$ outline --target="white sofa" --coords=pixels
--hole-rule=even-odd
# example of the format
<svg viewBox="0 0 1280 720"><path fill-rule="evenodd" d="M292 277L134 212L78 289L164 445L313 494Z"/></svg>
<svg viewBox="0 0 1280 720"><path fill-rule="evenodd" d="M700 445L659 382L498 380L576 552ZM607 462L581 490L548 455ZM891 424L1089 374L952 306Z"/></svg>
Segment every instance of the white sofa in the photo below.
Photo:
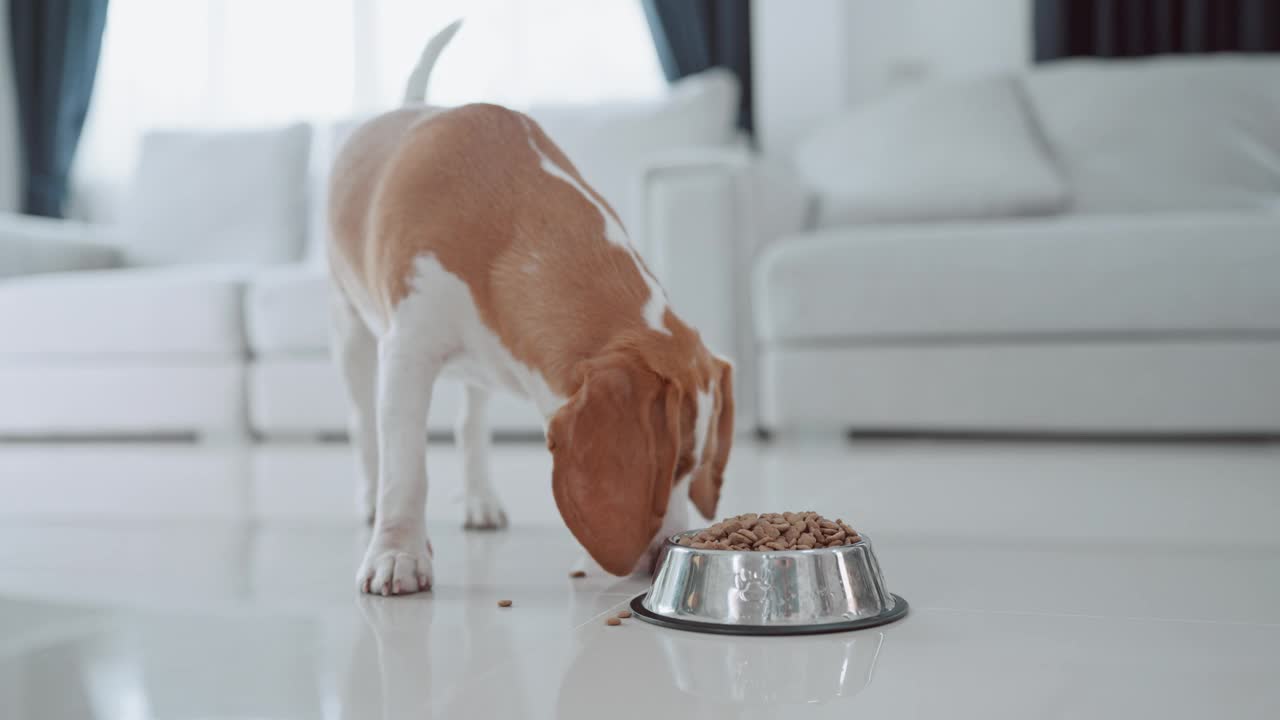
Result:
<svg viewBox="0 0 1280 720"><path fill-rule="evenodd" d="M333 149L354 123L344 123L313 141L305 125L269 131L157 133L147 137L120 226L108 227L0 214L0 437L87 436L307 437L345 432L348 408L328 351L329 290L322 249L324 172ZM611 106L533 108L532 112L632 226L645 167L664 154L736 145L737 84L728 73L716 71L680 81L663 101ZM490 414L498 434L540 435L542 422L525 402L497 396ZM451 432L460 393L450 385L434 398L429 430Z"/></svg>
<svg viewBox="0 0 1280 720"><path fill-rule="evenodd" d="M1128 61L1073 60L1014 75L953 80L922 86L832 119L780 158L763 161L741 152L719 152L653 173L646 187L644 217L658 270L676 305L740 361L740 400L764 430L1122 433L1275 434L1280 431L1280 82L1280 59L1229 55Z"/></svg>
<svg viewBox="0 0 1280 720"><path fill-rule="evenodd" d="M217 133L154 133L146 138L120 226L104 226L11 216L0 218L0 426L1 435L33 436L170 435L243 436L248 402L244 392L248 348L243 325L244 296L256 273L266 266L297 261L305 251L311 130L300 125L280 129Z"/></svg>

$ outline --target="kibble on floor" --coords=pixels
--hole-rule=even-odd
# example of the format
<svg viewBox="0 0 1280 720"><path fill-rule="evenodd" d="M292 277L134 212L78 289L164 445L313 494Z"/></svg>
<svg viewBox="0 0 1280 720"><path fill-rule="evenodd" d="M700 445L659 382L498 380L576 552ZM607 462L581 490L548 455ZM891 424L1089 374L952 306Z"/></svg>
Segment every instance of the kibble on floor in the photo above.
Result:
<svg viewBox="0 0 1280 720"><path fill-rule="evenodd" d="M617 626L621 624L621 620L615 617L611 617L606 620L606 625L611 626Z"/></svg>
<svg viewBox="0 0 1280 720"><path fill-rule="evenodd" d="M499 607L506 608L512 606L512 601L507 599L498 600L497 604Z"/></svg>
<svg viewBox="0 0 1280 720"><path fill-rule="evenodd" d="M632 617L632 612L624 610L617 613L617 617L623 619L627 619Z"/></svg>
<svg viewBox="0 0 1280 720"><path fill-rule="evenodd" d="M586 572L582 570L576 570L571 573L570 577L575 579L586 578Z"/></svg>

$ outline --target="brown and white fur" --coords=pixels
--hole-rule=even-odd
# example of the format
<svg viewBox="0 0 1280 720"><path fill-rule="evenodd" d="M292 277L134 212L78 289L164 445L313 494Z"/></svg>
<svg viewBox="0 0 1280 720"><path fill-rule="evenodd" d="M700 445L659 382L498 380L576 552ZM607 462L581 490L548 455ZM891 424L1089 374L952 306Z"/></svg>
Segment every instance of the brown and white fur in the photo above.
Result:
<svg viewBox="0 0 1280 720"><path fill-rule="evenodd" d="M433 385L439 377L455 377L466 383L465 408L456 428L464 466L468 527L504 526L507 519L488 479L485 405L491 388L529 398L542 414L553 464L552 492L565 523L595 561L614 575L631 572L650 555L661 532L688 527L685 494L708 519L714 514L733 432L732 367L704 347L698 334L671 312L662 289L632 247L616 215L533 120L497 105L475 104L447 109L422 104L431 67L457 27L457 22L431 40L410 80L404 107L374 118L356 131L336 160L330 192L331 268L337 289L334 341L353 407L352 433L362 461L365 503L373 518L372 537L356 581L364 592L400 595L431 587L432 557L424 520L427 486L425 463L426 423Z"/></svg>

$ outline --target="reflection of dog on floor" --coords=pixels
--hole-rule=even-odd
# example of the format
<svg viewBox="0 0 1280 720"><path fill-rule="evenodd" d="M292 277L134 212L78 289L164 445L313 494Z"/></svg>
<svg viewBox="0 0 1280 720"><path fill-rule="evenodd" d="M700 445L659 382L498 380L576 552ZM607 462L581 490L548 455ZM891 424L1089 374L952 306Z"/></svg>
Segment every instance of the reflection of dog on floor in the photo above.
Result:
<svg viewBox="0 0 1280 720"><path fill-rule="evenodd" d="M354 409L353 436L359 446L373 533L356 581L365 592L399 594L429 588L433 563L423 518L428 486L424 462L427 415L436 378L454 376L466 383L466 405L457 429L464 465L468 526L492 528L507 521L487 474L488 429L483 415L491 387L531 399L545 418L547 442L554 459L552 489L563 520L595 561L610 573L626 574L651 558L666 530L688 529L682 493L709 519L715 511L732 437L733 401L730 365L704 347L697 332L674 315L659 285L631 245L615 214L535 122L521 113L485 103L446 109L422 104L432 65L457 28L457 23L430 40L408 83L405 106L377 117L357 129L336 160L330 193L331 267L336 286L335 343Z"/></svg>
<svg viewBox="0 0 1280 720"><path fill-rule="evenodd" d="M405 602L381 602L376 598L362 598L357 602L364 621L356 639L341 701L342 717L354 720L404 718L430 718L433 681L431 657L431 637L434 603L427 601Z"/></svg>

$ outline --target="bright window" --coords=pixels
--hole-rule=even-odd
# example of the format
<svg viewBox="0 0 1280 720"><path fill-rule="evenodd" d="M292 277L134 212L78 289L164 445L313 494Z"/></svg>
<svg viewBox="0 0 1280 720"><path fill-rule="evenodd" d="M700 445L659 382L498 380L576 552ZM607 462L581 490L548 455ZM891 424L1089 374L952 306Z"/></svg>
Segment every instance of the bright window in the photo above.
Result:
<svg viewBox="0 0 1280 720"><path fill-rule="evenodd" d="M444 105L481 100L525 108L530 104L650 99L661 94L664 83L639 0L112 0L92 107L77 162L77 177L92 184L117 183L130 172L140 135L149 128L259 126L302 120L323 122L395 107L403 93L403 84L427 39L450 22L461 17L466 21L434 72L429 93L431 102Z"/></svg>

